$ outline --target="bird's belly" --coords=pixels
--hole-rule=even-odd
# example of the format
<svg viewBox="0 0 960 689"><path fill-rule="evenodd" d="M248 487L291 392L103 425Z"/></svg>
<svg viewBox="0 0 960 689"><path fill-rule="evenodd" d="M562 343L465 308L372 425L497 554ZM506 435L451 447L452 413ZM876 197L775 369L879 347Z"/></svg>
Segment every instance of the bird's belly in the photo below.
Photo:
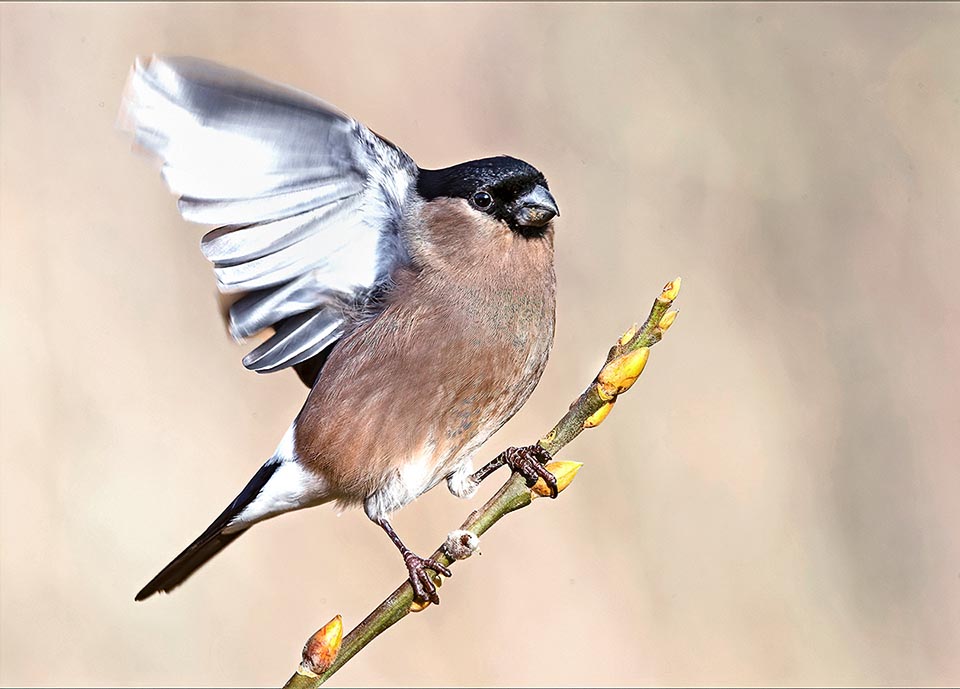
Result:
<svg viewBox="0 0 960 689"><path fill-rule="evenodd" d="M384 478L381 485L364 499L364 508L368 516L374 520L387 516L408 504L435 486L456 468L456 457L437 457L437 450L428 445L422 452L399 463L395 470L388 473ZM467 459L461 457L460 464Z"/></svg>
<svg viewBox="0 0 960 689"><path fill-rule="evenodd" d="M536 346L524 362L517 362L517 375L479 405L475 395L464 396L448 407L430 423L426 423L427 438L422 447L402 461L397 462L394 469L385 476L383 482L363 503L370 518L384 517L408 504L452 474L462 470L469 470L469 465L477 450L513 416L531 394L543 370L549 345ZM497 383L507 382L500 378Z"/></svg>
<svg viewBox="0 0 960 689"><path fill-rule="evenodd" d="M467 312L435 306L413 313L385 314L353 337L349 337L334 350L297 423L305 461L334 488L342 503L363 503L370 517L384 516L406 505L469 462L475 451L522 406L540 379L553 338L552 300L531 300L491 318L490 308Z"/></svg>

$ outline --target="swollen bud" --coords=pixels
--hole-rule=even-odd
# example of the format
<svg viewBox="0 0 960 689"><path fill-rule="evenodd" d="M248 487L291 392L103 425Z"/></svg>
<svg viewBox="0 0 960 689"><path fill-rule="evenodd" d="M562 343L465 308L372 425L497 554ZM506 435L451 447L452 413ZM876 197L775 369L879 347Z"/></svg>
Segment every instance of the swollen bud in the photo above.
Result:
<svg viewBox="0 0 960 689"><path fill-rule="evenodd" d="M607 401L624 392L632 386L644 369L649 356L649 347L642 347L634 351L616 358L605 365L598 376L598 389L601 399Z"/></svg>
<svg viewBox="0 0 960 689"><path fill-rule="evenodd" d="M596 427L601 424L612 409L615 402L615 399L604 403L604 404L595 412L586 419L583 424L584 429Z"/></svg>
<svg viewBox="0 0 960 689"><path fill-rule="evenodd" d="M662 332L666 332L672 325L676 319L679 311L675 310L666 312L659 322L658 326Z"/></svg>
<svg viewBox="0 0 960 689"><path fill-rule="evenodd" d="M554 461L548 463L545 468L554 476L557 482L558 493L563 491L572 482L580 468L582 467L582 463L573 461ZM551 497L552 493L550 488L541 477L531 489L531 498L535 499L538 497Z"/></svg>
<svg viewBox="0 0 960 689"><path fill-rule="evenodd" d="M679 293L681 284L681 278L677 276L677 278L664 286L662 293L659 298L661 301L670 302L674 301L677 297Z"/></svg>
<svg viewBox="0 0 960 689"><path fill-rule="evenodd" d="M329 623L319 630L308 640L303 649L301 664L297 672L310 676L319 676L331 667L339 652L342 642L343 632L342 617L338 615Z"/></svg>

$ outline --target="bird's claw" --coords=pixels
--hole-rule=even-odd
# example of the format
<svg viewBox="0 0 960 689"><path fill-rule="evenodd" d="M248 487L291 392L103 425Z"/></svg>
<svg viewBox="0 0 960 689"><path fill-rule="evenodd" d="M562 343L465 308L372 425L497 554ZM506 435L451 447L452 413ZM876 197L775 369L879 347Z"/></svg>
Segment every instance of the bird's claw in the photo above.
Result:
<svg viewBox="0 0 960 689"><path fill-rule="evenodd" d="M440 602L436 589L436 585L426 570L431 570L448 578L452 576L452 572L437 560L422 558L409 551L404 556L404 561L408 570L409 578L414 594L414 601L422 604L430 602L439 606Z"/></svg>
<svg viewBox="0 0 960 689"><path fill-rule="evenodd" d="M546 469L545 464L553 459L551 454L538 444L525 447L518 448L510 447L503 454L504 463L514 471L518 473L526 480L528 487L532 487L539 479L543 479L550 490L550 498L557 498L559 491L557 481L554 475Z"/></svg>

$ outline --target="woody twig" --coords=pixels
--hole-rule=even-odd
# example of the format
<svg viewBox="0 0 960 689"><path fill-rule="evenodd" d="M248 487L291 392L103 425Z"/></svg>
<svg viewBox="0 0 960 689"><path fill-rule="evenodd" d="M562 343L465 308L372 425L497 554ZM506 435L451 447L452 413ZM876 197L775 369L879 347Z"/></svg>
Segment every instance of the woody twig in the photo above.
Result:
<svg viewBox="0 0 960 689"><path fill-rule="evenodd" d="M650 348L661 340L676 318L677 312L669 310L680 291L680 277L666 285L655 301L643 325L630 327L610 350L603 368L556 425L537 443L554 456L585 429L598 426L611 411L618 397L629 389L641 374L648 360ZM406 580L346 636L342 636L342 623L339 615L313 635L304 647L301 664L283 689L315 689L324 683L346 663L378 636L412 612L420 612L430 605L414 603L411 584ZM542 480L529 489L521 476L514 473L484 506L474 512L431 557L449 567L471 554L479 537L507 514L529 505L538 497L550 495L550 490ZM546 466L556 477L560 492L570 485L582 464L570 461L554 461Z"/></svg>

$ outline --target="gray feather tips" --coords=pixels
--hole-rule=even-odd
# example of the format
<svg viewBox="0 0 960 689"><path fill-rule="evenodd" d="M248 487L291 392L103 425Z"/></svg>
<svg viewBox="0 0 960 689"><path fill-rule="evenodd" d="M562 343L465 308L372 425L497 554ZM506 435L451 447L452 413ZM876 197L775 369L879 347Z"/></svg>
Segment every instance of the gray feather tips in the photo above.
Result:
<svg viewBox="0 0 960 689"><path fill-rule="evenodd" d="M276 333L244 358L245 367L262 372L279 370L307 360L337 340L349 328L348 307L363 306L363 298L388 279L391 270L409 260L399 232L404 207L418 170L406 154L323 101L301 91L210 62L192 58L156 58L136 63L124 92L118 126L133 133L136 143L162 160L162 177L179 200L179 208L185 220L219 226L204 237L200 248L212 263L220 291L244 295L230 309L230 330L236 338L244 338L271 327Z"/></svg>

